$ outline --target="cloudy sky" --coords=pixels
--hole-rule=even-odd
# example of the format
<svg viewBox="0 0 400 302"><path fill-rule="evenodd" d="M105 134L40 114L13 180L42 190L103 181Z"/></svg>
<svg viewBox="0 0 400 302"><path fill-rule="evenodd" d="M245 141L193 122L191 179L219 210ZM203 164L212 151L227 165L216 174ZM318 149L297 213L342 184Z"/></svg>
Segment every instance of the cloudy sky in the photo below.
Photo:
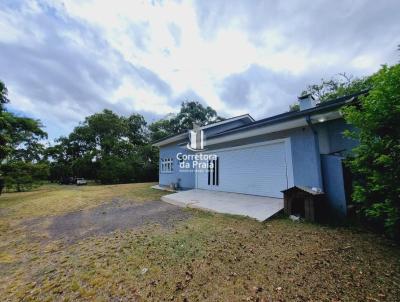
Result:
<svg viewBox="0 0 400 302"><path fill-rule="evenodd" d="M382 63L393 64L399 61L400 27L399 17L400 5L399 0L365 1L311 1L221 1L217 0L187 1L80 0L62 1L0 0L0 78L8 86L11 102L9 110L42 120L51 138L66 134L86 116L106 108L125 115L138 112L151 122L179 109L180 103L185 100L197 100L214 108L223 116L228 117L248 112L257 119L286 111L306 85L343 71L360 77L375 72Z"/></svg>

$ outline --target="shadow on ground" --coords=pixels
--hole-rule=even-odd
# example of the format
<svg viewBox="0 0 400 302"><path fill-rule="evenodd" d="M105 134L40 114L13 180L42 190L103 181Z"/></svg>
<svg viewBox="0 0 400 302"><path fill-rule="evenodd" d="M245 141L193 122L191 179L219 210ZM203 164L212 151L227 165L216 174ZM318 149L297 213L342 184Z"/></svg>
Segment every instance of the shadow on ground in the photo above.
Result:
<svg viewBox="0 0 400 302"><path fill-rule="evenodd" d="M63 215L45 218L32 219L26 222L25 226L35 233L47 232L49 240L62 240L71 243L86 237L102 234L106 234L118 230L126 230L140 227L151 224L156 224L168 229L180 221L186 220L191 216L188 211L176 206L160 201L149 201L141 203L136 203L118 199L112 201L94 208L72 212Z"/></svg>

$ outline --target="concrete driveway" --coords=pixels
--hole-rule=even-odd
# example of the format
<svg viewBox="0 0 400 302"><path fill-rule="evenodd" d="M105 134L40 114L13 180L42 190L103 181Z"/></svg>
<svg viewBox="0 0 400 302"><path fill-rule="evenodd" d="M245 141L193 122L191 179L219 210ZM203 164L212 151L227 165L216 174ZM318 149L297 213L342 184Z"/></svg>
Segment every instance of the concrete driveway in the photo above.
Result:
<svg viewBox="0 0 400 302"><path fill-rule="evenodd" d="M184 207L196 208L221 213L233 214L247 216L262 221L267 219L284 208L283 201L284 199L243 194L223 192L193 189L163 196L161 199L168 203Z"/></svg>

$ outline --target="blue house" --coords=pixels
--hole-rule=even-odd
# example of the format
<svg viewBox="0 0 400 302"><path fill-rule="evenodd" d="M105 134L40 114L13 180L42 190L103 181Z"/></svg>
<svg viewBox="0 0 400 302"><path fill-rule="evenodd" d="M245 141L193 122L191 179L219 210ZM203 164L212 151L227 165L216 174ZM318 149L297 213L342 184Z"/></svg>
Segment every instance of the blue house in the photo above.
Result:
<svg viewBox="0 0 400 302"><path fill-rule="evenodd" d="M344 105L356 102L359 94L355 94L322 103L318 103L310 94L299 98L300 110L295 112L289 112L256 121L248 114L228 119L201 127L197 127L196 132L183 133L154 142L153 146L159 146L160 152L159 186L177 186L182 189L202 189L282 198L282 190L295 186L303 186L319 189L326 193L330 204L337 213L346 214L347 207L345 173L343 158L357 145L357 141L344 137L343 132L351 128L342 117L341 109ZM202 142L201 148L193 148L195 139Z"/></svg>

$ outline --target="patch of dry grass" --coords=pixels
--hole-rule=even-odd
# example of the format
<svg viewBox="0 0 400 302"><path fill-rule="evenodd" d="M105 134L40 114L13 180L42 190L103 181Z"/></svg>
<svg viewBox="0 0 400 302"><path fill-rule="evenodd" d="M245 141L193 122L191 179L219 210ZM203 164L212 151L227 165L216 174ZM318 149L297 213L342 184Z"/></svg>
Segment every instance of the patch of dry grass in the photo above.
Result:
<svg viewBox="0 0 400 302"><path fill-rule="evenodd" d="M166 192L150 188L152 183L138 183L136 184L106 185L83 186L65 185L45 185L30 192L10 193L6 193L0 197L0 215L7 218L19 219L61 214L86 208L92 207L111 200L115 198L131 199L135 201L142 202L148 200L157 200ZM6 215L1 215L2 211Z"/></svg>
<svg viewBox="0 0 400 302"><path fill-rule="evenodd" d="M137 184L131 184L100 186L101 185L89 186L71 186L51 184L42 186L30 192L12 193L6 193L0 196L0 278L3 277L9 280L15 278L20 282L18 275L9 276L9 273L19 268L26 269L26 265L33 260L43 258L42 252L45 251L44 261L48 260L46 250L40 243L36 242L38 238L42 240L48 240L49 237L46 231L46 227L50 224L52 217L75 211L89 209L110 201L114 199L128 199L132 202L144 202L147 200L158 200L165 192L153 189L151 189L151 183L139 183ZM22 224L33 220L42 225L43 232L38 233L36 229L34 230ZM2 283L0 279L0 288L4 288L6 283Z"/></svg>
<svg viewBox="0 0 400 302"><path fill-rule="evenodd" d="M292 222L286 219L274 219L262 224L249 219L192 210L193 218L180 223L170 230L156 225L123 232L119 231L106 235L92 237L68 245L59 240L42 243L29 241L29 234L17 231L13 233L15 238L3 247L3 257L6 261L0 264L0 293L3 300L50 301L235 301L396 301L400 295L400 250L389 241L375 235L342 228L334 229L312 224ZM123 194L140 202L163 192L146 193L146 186L138 185L135 190L124 188L113 190L116 195ZM86 202L87 206L95 206L95 202ZM114 198L111 192L108 198ZM83 205L77 201L74 205ZM35 213L43 214L43 210Z"/></svg>

